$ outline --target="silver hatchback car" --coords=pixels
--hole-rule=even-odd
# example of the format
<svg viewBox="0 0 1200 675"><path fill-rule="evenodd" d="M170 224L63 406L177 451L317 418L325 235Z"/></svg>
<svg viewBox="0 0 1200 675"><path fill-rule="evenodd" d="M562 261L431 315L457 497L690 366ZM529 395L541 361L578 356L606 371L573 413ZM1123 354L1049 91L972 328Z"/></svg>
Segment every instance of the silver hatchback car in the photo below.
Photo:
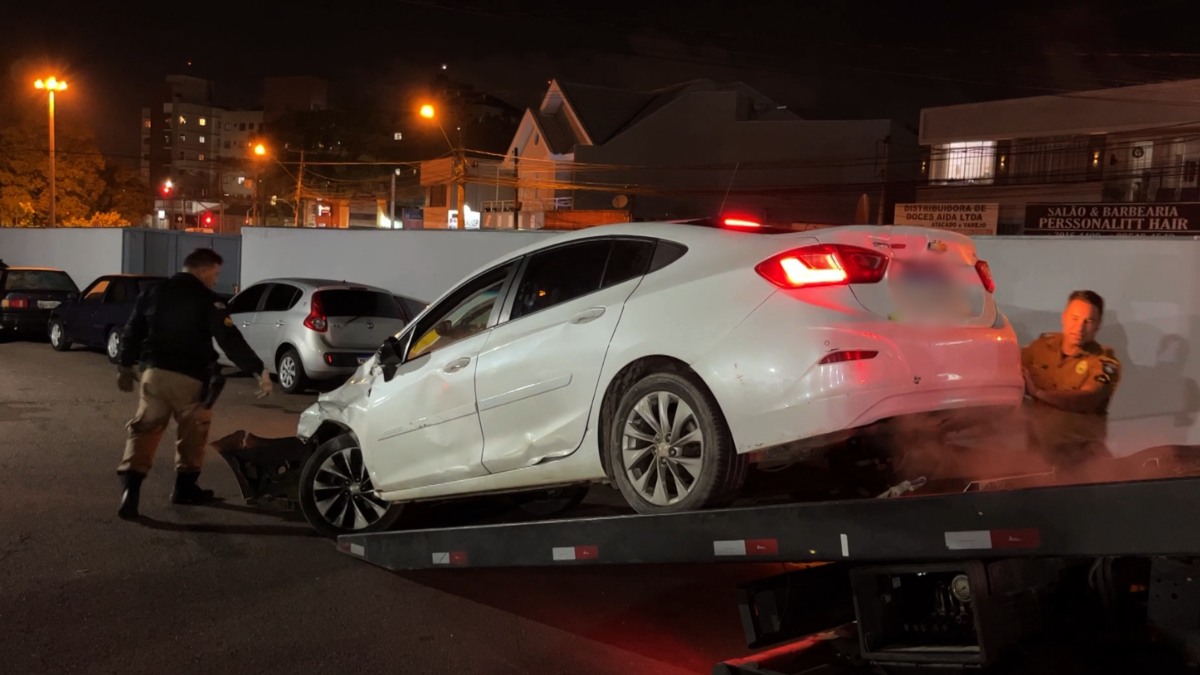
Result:
<svg viewBox="0 0 1200 675"><path fill-rule="evenodd" d="M315 382L347 377L379 348L386 338L399 332L424 304L396 295L385 289L342 281L301 278L274 278L260 281L242 290L228 302L231 317L252 348L277 378L282 389L288 393L301 393ZM217 345L220 364L234 366Z"/></svg>

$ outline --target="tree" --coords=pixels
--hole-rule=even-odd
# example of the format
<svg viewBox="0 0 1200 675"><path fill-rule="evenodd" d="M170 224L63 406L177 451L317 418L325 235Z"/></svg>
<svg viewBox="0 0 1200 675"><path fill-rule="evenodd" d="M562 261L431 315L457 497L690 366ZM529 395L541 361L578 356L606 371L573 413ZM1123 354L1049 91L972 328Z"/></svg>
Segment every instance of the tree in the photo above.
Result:
<svg viewBox="0 0 1200 675"><path fill-rule="evenodd" d="M153 203L148 186L143 183L139 172L122 163L110 161L106 165L104 175L105 189L97 206L97 213L115 212L128 224L138 224L145 215L151 211Z"/></svg>
<svg viewBox="0 0 1200 675"><path fill-rule="evenodd" d="M0 226L46 226L49 219L48 158L48 128L46 119L26 118L0 131ZM56 150L57 218L61 221L72 219L87 219L94 213L103 209L102 199L106 190L105 172L106 164L90 130L68 123L56 123Z"/></svg>

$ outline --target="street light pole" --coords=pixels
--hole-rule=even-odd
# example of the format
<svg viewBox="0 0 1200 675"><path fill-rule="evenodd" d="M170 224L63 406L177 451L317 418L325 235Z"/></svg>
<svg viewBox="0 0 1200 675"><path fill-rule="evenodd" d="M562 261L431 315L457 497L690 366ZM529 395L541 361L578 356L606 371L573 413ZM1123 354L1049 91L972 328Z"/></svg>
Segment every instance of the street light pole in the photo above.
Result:
<svg viewBox="0 0 1200 675"><path fill-rule="evenodd" d="M390 229L396 229L395 220L396 192L396 178L400 171L399 167L393 170L391 177L391 189L390 216L389 225Z"/></svg>
<svg viewBox="0 0 1200 675"><path fill-rule="evenodd" d="M56 191L55 142L55 92L67 89L67 83L54 77L43 80L39 79L35 83L35 88L48 91L49 127L49 169L48 173L49 189L49 215L50 227L56 227Z"/></svg>

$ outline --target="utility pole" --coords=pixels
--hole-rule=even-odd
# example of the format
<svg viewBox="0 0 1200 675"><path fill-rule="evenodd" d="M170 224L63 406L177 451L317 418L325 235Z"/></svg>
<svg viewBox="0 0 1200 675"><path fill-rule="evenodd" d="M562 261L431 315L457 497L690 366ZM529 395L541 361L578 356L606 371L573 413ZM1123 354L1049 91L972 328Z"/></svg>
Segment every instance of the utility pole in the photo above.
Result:
<svg viewBox="0 0 1200 675"><path fill-rule="evenodd" d="M302 185L304 169L304 156L305 150L302 146L300 154L300 162L298 175L294 208L294 227L300 227L300 221Z"/></svg>
<svg viewBox="0 0 1200 675"><path fill-rule="evenodd" d="M883 164L881 174L880 196L877 211L877 225L884 225L884 215L887 189L888 163L890 140L890 134L882 140L884 145L883 160Z"/></svg>
<svg viewBox="0 0 1200 675"><path fill-rule="evenodd" d="M394 168L391 174L391 191L390 212L389 229L396 229L395 220L396 192L396 178L400 171L400 168Z"/></svg>

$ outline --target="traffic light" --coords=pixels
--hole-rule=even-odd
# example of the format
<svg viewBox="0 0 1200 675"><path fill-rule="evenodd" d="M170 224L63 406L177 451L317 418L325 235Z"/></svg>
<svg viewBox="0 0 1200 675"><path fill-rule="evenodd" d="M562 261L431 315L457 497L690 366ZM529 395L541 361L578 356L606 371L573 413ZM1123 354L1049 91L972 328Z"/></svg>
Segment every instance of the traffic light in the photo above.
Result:
<svg viewBox="0 0 1200 675"><path fill-rule="evenodd" d="M173 192L174 185L172 181L168 180L162 184L160 189L161 193L164 198L168 198L172 196Z"/></svg>
<svg viewBox="0 0 1200 675"><path fill-rule="evenodd" d="M201 226L206 227L210 227L213 223L213 216L211 212L205 212L201 214L200 220Z"/></svg>

